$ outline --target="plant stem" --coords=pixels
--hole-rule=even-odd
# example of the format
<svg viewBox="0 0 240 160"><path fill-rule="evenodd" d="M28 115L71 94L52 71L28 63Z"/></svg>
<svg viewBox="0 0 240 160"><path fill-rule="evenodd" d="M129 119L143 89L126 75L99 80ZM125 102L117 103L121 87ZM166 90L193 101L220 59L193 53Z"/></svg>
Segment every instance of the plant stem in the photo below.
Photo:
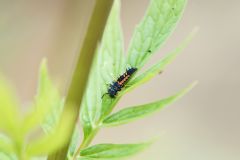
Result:
<svg viewBox="0 0 240 160"><path fill-rule="evenodd" d="M73 134L76 123L79 114L80 106L87 82L90 69L94 56L95 51L98 43L101 39L104 29L110 10L113 3L113 0L96 0L92 15L91 16L88 26L87 32L84 39L82 47L80 51L78 59L75 70L74 70L71 82L68 91L64 108L64 110L67 110L67 106L72 108L74 114L72 115L74 120L71 124L69 124L71 127L71 134L72 132ZM66 146L59 150L54 154L49 156L47 160L65 160L67 156L67 152L71 141L71 137L69 137L67 141L68 142ZM70 106L65 104L71 104Z"/></svg>
<svg viewBox="0 0 240 160"><path fill-rule="evenodd" d="M97 133L99 129L94 129L89 136L85 139L83 141L77 150L73 157L73 160L77 160L77 156L80 155L80 151L85 148L89 146L89 144L90 144Z"/></svg>

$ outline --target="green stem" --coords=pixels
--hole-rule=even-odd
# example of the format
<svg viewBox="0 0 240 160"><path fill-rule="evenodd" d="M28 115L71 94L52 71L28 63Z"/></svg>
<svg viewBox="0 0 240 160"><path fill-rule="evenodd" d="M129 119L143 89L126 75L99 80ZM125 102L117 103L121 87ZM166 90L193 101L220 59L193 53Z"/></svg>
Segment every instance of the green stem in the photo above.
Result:
<svg viewBox="0 0 240 160"><path fill-rule="evenodd" d="M29 159L27 155L24 150L24 143L23 139L25 138L21 137L23 138L19 139L19 141L16 141L15 145L17 153L18 154L16 154L19 160L28 160Z"/></svg>
<svg viewBox="0 0 240 160"><path fill-rule="evenodd" d="M101 39L105 26L111 7L113 3L113 0L96 0L95 3L94 9L89 22L87 32L85 36L81 50L79 54L78 60L75 68L67 95L65 104L72 104L70 105L65 105L63 110L67 110L66 106L67 107L73 107L71 108L74 112L73 116L73 120L70 125L71 127L71 134L72 132L73 134L76 123L79 114L80 106L87 82L89 73L90 72L90 68L93 61L95 51L98 43ZM68 149L71 141L71 137L69 137L67 141L68 142L66 146L59 150L54 154L49 156L47 160L65 160L67 156ZM60 117L63 118L65 117Z"/></svg>
<svg viewBox="0 0 240 160"><path fill-rule="evenodd" d="M93 130L87 138L83 140L83 141L77 150L73 157L73 160L77 160L78 155L80 155L80 151L85 148L89 146L89 145L92 141L96 135L99 130L100 129L96 129L94 130Z"/></svg>

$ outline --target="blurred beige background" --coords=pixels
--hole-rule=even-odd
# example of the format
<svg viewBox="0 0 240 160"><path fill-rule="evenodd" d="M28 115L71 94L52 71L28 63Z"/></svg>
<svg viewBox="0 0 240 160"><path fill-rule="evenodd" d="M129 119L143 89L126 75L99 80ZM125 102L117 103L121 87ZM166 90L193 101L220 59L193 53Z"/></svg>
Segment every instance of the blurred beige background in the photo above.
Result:
<svg viewBox="0 0 240 160"><path fill-rule="evenodd" d="M150 159L157 160L240 160L240 104L239 100L240 80L239 68L240 50L239 46L240 32L240 0L189 0L185 13L176 30L157 54L152 59L149 63L150 65L177 46L195 26L200 26L200 31L189 46L184 51L163 73L144 85L124 97L117 109L131 105L149 102L169 95L186 86L194 80L198 80L199 84L192 92L176 103L151 117L123 126L104 130L98 135L94 143L107 142L114 142L118 143L133 142L159 136L159 140L149 150L131 159L142 160ZM93 0L26 0L22 1L6 0L0 0L0 69L15 85L23 104L31 100L35 92L38 66L43 56L48 58L51 74L62 85L63 91L71 72L76 54L79 48L93 4ZM122 0L122 21L125 39L125 46L128 46L132 31L143 15L149 0Z"/></svg>

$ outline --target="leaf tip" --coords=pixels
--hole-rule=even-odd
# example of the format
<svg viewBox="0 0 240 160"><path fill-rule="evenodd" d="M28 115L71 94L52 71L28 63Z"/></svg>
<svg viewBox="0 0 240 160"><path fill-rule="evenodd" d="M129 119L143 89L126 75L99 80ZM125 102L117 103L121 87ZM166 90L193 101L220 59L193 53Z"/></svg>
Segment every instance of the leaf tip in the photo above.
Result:
<svg viewBox="0 0 240 160"><path fill-rule="evenodd" d="M190 84L189 88L190 90L196 86L199 82L196 80Z"/></svg>
<svg viewBox="0 0 240 160"><path fill-rule="evenodd" d="M182 95L184 95L193 89L198 83L198 81L196 81L192 82L187 88L185 88L181 94Z"/></svg>
<svg viewBox="0 0 240 160"><path fill-rule="evenodd" d="M47 58L45 57L41 60L40 69L41 72L46 71L47 67Z"/></svg>
<svg viewBox="0 0 240 160"><path fill-rule="evenodd" d="M186 40L188 43L196 36L200 29L200 27L199 26L195 26L192 30L187 38L187 40Z"/></svg>

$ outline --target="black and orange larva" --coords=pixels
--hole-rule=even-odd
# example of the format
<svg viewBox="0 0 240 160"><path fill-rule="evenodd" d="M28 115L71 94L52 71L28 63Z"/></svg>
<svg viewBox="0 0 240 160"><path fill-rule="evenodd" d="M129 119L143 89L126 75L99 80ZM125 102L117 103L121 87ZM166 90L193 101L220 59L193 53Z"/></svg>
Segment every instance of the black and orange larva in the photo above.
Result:
<svg viewBox="0 0 240 160"><path fill-rule="evenodd" d="M110 94L108 95L112 98L116 98L115 97L120 90L121 92L121 90L125 85L127 81L128 81L132 74L136 72L137 70L137 68L133 68L135 67L127 69L125 73L118 78L117 81L115 81L110 85L107 93L105 94Z"/></svg>

